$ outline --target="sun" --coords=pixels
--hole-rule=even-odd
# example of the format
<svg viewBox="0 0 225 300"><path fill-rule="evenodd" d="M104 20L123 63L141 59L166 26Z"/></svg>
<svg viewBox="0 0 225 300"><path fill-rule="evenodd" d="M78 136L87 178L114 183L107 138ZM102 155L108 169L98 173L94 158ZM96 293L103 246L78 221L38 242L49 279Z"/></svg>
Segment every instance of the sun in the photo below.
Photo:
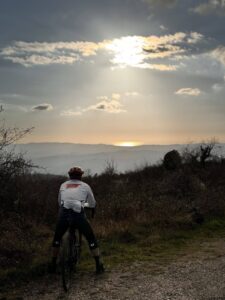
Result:
<svg viewBox="0 0 225 300"><path fill-rule="evenodd" d="M127 141L126 142L122 142L114 144L117 146L126 147L134 147L139 145L141 144L137 142Z"/></svg>
<svg viewBox="0 0 225 300"><path fill-rule="evenodd" d="M106 48L111 51L114 55L112 62L121 66L137 66L142 63L144 58L143 49L143 45L144 43L142 38L138 36L126 36L128 37L123 37L119 39L115 39L110 43L108 44Z"/></svg>

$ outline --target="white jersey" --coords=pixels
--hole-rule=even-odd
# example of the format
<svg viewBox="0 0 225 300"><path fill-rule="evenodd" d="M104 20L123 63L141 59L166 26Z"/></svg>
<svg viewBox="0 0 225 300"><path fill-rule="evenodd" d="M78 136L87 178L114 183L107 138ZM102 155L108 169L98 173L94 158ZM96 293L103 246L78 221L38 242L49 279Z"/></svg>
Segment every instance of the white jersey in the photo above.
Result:
<svg viewBox="0 0 225 300"><path fill-rule="evenodd" d="M79 180L68 180L61 185L59 192L58 201L59 201L59 205L64 207L68 209L72 209L76 212L81 212L82 208L86 206L92 208L96 207L96 202L92 191L89 185Z"/></svg>

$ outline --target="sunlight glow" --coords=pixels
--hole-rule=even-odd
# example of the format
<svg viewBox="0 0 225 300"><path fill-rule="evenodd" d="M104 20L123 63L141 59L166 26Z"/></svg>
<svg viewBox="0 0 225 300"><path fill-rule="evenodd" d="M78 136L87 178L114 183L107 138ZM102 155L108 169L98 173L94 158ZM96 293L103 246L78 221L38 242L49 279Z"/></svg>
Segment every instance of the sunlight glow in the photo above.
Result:
<svg viewBox="0 0 225 300"><path fill-rule="evenodd" d="M123 142L117 143L114 145L118 146L125 147L131 147L138 146L141 144L137 142L133 142L129 141L127 142Z"/></svg>
<svg viewBox="0 0 225 300"><path fill-rule="evenodd" d="M134 66L132 67L138 66L142 64L144 59L145 59L145 56L143 52L144 41L142 37L134 36L126 36L128 37L123 37L119 39L115 39L110 43L106 46L107 49L113 52L115 56L112 60L113 63L119 65L123 67L130 66Z"/></svg>

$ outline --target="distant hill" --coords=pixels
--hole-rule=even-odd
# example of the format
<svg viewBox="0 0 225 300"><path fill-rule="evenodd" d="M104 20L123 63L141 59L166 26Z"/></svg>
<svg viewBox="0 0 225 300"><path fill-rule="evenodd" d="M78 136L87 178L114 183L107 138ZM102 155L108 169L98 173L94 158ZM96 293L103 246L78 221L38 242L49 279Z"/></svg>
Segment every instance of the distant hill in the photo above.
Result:
<svg viewBox="0 0 225 300"><path fill-rule="evenodd" d="M123 172L137 168L147 164L155 164L160 161L167 152L174 149L181 151L185 148L186 145L174 144L176 145L145 145L133 147L124 147L100 144L84 144L62 143L31 143L27 144L20 144L16 145L16 151L24 153L26 157L32 160L34 164L44 168L39 170L40 172L56 174L66 174L68 169L75 164L81 166L84 170L88 170L92 174L103 172L108 162L113 162L117 171L119 172ZM218 151L225 153L225 144L220 144L221 147Z"/></svg>

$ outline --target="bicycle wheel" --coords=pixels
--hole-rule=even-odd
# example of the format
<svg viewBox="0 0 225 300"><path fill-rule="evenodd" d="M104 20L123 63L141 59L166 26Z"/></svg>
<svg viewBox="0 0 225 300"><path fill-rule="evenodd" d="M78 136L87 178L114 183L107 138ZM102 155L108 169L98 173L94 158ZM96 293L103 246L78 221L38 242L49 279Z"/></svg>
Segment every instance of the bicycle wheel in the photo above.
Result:
<svg viewBox="0 0 225 300"><path fill-rule="evenodd" d="M76 230L75 233L75 242L73 250L74 248L74 256L73 254L74 260L74 267L75 265L75 268L80 261L81 253L82 237L82 233L81 235L80 231Z"/></svg>
<svg viewBox="0 0 225 300"><path fill-rule="evenodd" d="M72 274L73 272L72 251L73 247L72 248L71 242L75 243L75 241L71 241L71 237L69 232L67 231L63 238L62 243L60 257L60 265L61 269L62 283L63 287L66 292L68 291L71 285Z"/></svg>

